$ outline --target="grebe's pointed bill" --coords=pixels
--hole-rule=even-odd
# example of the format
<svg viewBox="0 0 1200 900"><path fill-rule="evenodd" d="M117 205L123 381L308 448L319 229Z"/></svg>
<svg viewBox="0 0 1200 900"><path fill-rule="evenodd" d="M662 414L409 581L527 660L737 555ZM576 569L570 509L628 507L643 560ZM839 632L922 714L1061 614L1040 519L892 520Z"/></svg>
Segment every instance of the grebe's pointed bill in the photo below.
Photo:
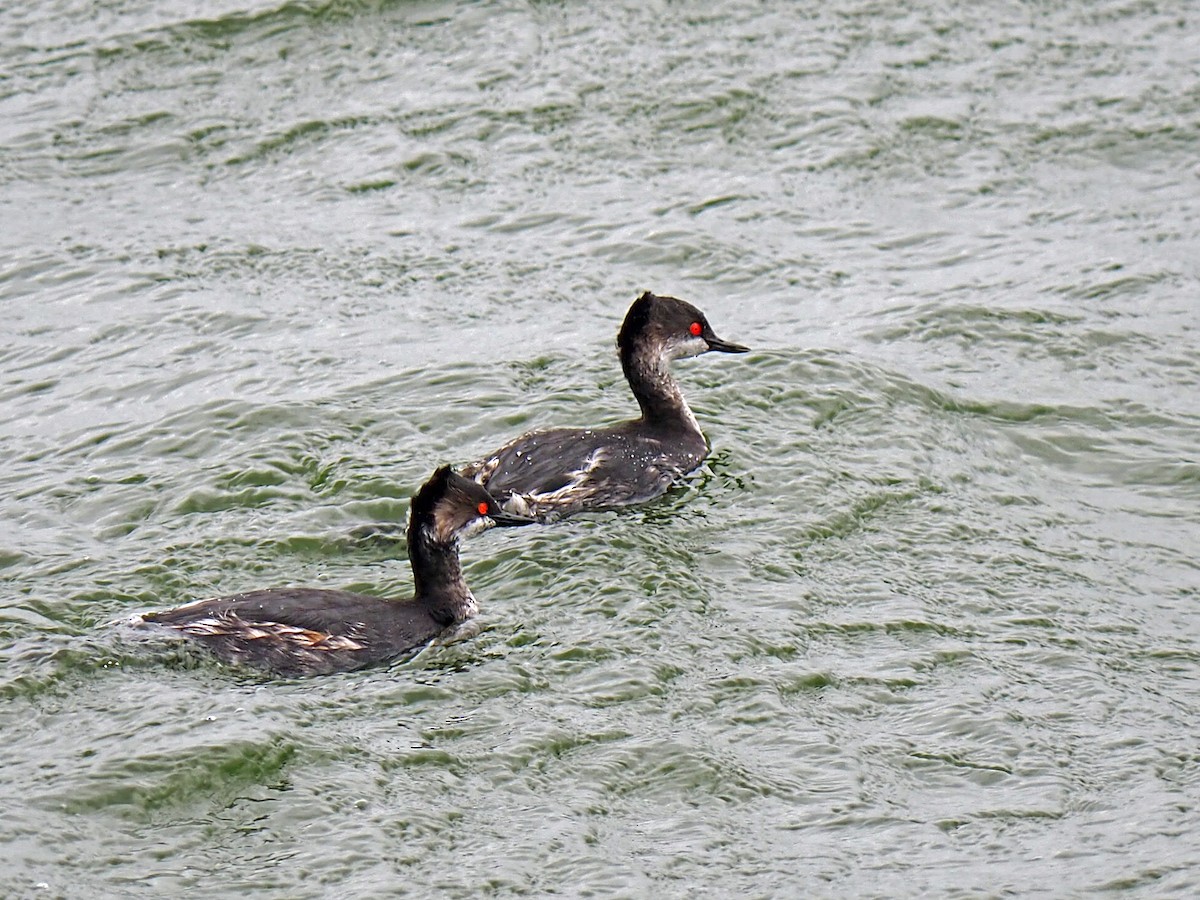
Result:
<svg viewBox="0 0 1200 900"><path fill-rule="evenodd" d="M708 351L714 351L730 353L744 353L750 351L749 347L722 339L709 330L702 335L708 346Z"/></svg>
<svg viewBox="0 0 1200 900"><path fill-rule="evenodd" d="M513 527L534 524L537 520L529 517L509 512L499 508L495 511L488 511L487 516L497 527Z"/></svg>

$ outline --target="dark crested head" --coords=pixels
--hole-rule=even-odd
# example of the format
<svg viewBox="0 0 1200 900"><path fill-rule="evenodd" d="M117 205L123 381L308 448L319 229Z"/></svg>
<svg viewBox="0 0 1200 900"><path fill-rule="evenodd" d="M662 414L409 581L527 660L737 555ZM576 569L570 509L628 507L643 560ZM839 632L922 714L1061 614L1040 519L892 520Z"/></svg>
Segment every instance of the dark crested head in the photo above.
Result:
<svg viewBox="0 0 1200 900"><path fill-rule="evenodd" d="M437 469L412 499L409 528L411 532L423 527L438 543L450 544L462 537L491 526L512 526L528 524L533 520L506 512L481 485L456 473L447 465Z"/></svg>
<svg viewBox="0 0 1200 900"><path fill-rule="evenodd" d="M657 347L666 358L685 358L711 351L739 353L748 351L748 347L721 339L714 332L703 313L694 305L676 298L645 292L630 307L618 335L617 344L623 359L644 347Z"/></svg>

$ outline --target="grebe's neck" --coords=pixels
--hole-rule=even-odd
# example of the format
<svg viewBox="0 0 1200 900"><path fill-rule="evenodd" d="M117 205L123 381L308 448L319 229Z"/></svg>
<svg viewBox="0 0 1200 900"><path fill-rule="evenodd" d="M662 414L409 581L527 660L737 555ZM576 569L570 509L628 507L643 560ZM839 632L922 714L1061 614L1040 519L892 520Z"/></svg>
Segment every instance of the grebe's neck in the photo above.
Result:
<svg viewBox="0 0 1200 900"><path fill-rule="evenodd" d="M426 607L435 618L447 625L464 621L478 613L478 604L466 584L462 574L457 537L447 543L438 539L431 522L419 521L415 515L409 525L407 540L409 557L414 579L415 601Z"/></svg>
<svg viewBox="0 0 1200 900"><path fill-rule="evenodd" d="M642 412L642 420L648 424L681 427L698 435L702 435L698 422L685 400L682 391L670 371L670 359L662 350L647 346L630 348L622 347L620 353L622 369Z"/></svg>

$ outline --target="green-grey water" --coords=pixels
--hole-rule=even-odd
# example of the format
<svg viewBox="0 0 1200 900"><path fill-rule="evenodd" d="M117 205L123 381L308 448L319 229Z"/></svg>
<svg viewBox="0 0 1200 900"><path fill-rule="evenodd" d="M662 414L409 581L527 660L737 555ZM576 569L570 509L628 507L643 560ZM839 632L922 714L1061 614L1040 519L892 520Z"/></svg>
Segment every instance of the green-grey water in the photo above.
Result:
<svg viewBox="0 0 1200 900"><path fill-rule="evenodd" d="M939 896L1200 894L1200 270L1200 6L1115 0L985 4L841 0L832 3L224 2L96 4L61 0L0 11L0 736L0 895L18 897ZM540 528L492 531L463 545L467 577L484 608L480 635L388 669L305 681L262 679L108 624L142 610L259 586L304 584L408 595L403 546L351 542L356 525L404 520L409 496L438 463L464 463L531 426L599 424L632 413L612 345L623 311L642 289L684 296L705 310L718 333L755 351L680 362L675 369L714 449L706 468L659 503Z"/></svg>

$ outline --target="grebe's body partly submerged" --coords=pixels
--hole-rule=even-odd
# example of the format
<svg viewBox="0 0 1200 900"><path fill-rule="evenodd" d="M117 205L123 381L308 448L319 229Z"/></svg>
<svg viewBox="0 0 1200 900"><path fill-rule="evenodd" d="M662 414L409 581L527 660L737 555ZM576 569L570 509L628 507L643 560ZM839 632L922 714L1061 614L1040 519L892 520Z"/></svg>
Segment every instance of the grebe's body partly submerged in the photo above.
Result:
<svg viewBox="0 0 1200 900"><path fill-rule="evenodd" d="M547 522L583 511L642 503L664 494L673 482L698 467L708 453L708 444L669 367L671 360L695 356L711 351L742 353L750 348L718 338L700 310L685 301L646 292L633 303L624 319L617 341L622 369L641 410L640 418L596 429L553 429L526 433L478 462L463 468L462 474L479 482L510 512Z"/></svg>
<svg viewBox="0 0 1200 900"><path fill-rule="evenodd" d="M168 628L206 645L222 660L290 676L348 671L388 662L420 647L477 614L478 605L463 579L458 552L459 538L492 525L522 525L530 520L503 511L484 488L442 466L412 499L408 533L408 552L413 572L415 595L410 601L391 601L378 597L335 590L292 588L258 590L227 597L202 600L173 609L142 615L136 622Z"/></svg>

